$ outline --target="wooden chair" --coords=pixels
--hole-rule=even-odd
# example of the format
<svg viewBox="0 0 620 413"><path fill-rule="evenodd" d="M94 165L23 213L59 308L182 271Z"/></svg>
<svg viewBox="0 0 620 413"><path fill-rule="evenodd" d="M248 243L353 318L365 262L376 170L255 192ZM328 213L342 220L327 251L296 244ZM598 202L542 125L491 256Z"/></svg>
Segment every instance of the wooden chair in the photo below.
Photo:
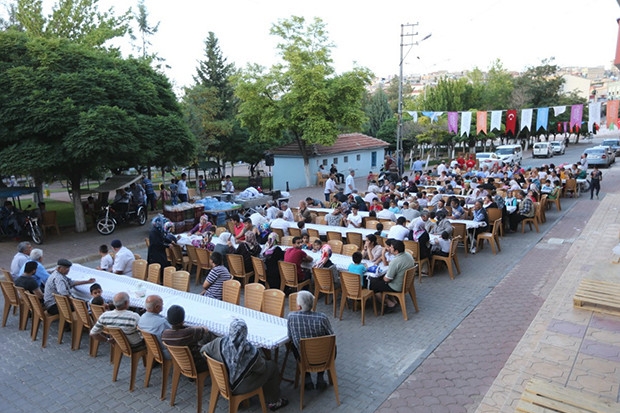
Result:
<svg viewBox="0 0 620 413"><path fill-rule="evenodd" d="M170 375L172 364L172 359L165 359L161 344L156 336L143 330L140 330L146 345L147 350L146 357L146 369L144 385L146 389L149 385L154 363L157 362L162 366L162 382L160 400L164 400L166 396L168 376Z"/></svg>
<svg viewBox="0 0 620 413"><path fill-rule="evenodd" d="M279 269L281 278L280 290L284 291L284 287L288 287L296 291L300 291L304 287L310 285L310 279L305 280L302 282L298 282L297 271L296 264L283 261L279 261L278 264Z"/></svg>
<svg viewBox="0 0 620 413"><path fill-rule="evenodd" d="M327 222L324 215L320 215L316 217L315 222L316 224L321 225L327 225Z"/></svg>
<svg viewBox="0 0 620 413"><path fill-rule="evenodd" d="M549 202L547 204L550 209L551 203L555 204L557 210L561 212L560 194L561 190L559 186L554 188L547 198Z"/></svg>
<svg viewBox="0 0 620 413"><path fill-rule="evenodd" d="M196 281L203 280L203 271L206 278L211 268L211 264L210 257L211 252L205 249L201 248L196 248L195 250L198 262L197 272L196 277Z"/></svg>
<svg viewBox="0 0 620 413"><path fill-rule="evenodd" d="M449 273L451 279L454 279L453 264L456 268L459 275L460 273L460 267L458 262L457 249L459 237L453 237L451 241L450 252L448 256L449 257L445 257L437 255L432 255L431 266L433 274L436 262L443 262L447 265Z"/></svg>
<svg viewBox="0 0 620 413"><path fill-rule="evenodd" d="M173 260L173 265L178 269L188 271L190 264L190 260L188 256L184 256L182 252L181 246L177 244L172 244L168 247L171 251Z"/></svg>
<svg viewBox="0 0 620 413"><path fill-rule="evenodd" d="M12 283L14 282L14 281L11 274L9 270L0 267L0 271L2 274L4 278L4 281L8 281Z"/></svg>
<svg viewBox="0 0 620 413"><path fill-rule="evenodd" d="M401 292L382 292L382 302L381 300L382 308L381 315L383 315L385 299L388 296L392 296L397 297L401 307L403 313L403 317L406 322L408 318L406 307L406 297L408 293L412 300L416 313L419 311L414 284L415 274L416 269L417 268L413 267L406 270L404 276L403 284L403 288Z"/></svg>
<svg viewBox="0 0 620 413"><path fill-rule="evenodd" d="M189 272L181 270L170 273L164 275L163 285L174 289L179 291L190 292L190 277Z"/></svg>
<svg viewBox="0 0 620 413"><path fill-rule="evenodd" d="M229 413L236 413L241 402L245 400L249 401L252 396L258 396L263 413L266 413L267 409L263 392L263 388L259 387L252 391L247 393L234 395L230 388L228 372L225 364L210 357L206 356L208 366L212 381L211 395L209 405L209 413L214 413L216 408L219 396L220 395L229 401Z"/></svg>
<svg viewBox="0 0 620 413"><path fill-rule="evenodd" d="M491 226L494 226L496 221L499 219L502 219L503 215L503 211L501 209L497 208L487 208L488 220ZM502 236L503 238L503 222L500 221L500 225L498 233L497 231L498 236Z"/></svg>
<svg viewBox="0 0 620 413"><path fill-rule="evenodd" d="M338 231L326 231L326 238L328 242L332 240L336 240L342 242L342 233Z"/></svg>
<svg viewBox="0 0 620 413"><path fill-rule="evenodd" d="M563 189L563 196L566 197L572 197L576 195L577 193L577 182L575 178L571 178L566 180L566 183Z"/></svg>
<svg viewBox="0 0 620 413"><path fill-rule="evenodd" d="M540 198L540 207L539 212L540 210L539 219L539 223L542 223L541 224L546 222L546 211L549 207L548 194L542 194Z"/></svg>
<svg viewBox="0 0 620 413"><path fill-rule="evenodd" d="M204 384L206 379L209 375L209 371L197 372L191 351L188 346L172 346L164 343L164 344L168 349L172 357L173 364L172 383L170 406L174 406L176 395L181 374L191 379L195 380L197 395L197 412L202 413L202 404Z"/></svg>
<svg viewBox="0 0 620 413"><path fill-rule="evenodd" d="M92 317L88 310L88 307L85 301L72 297L71 300L77 316L78 335L76 337L75 349L80 349L82 333L80 334L83 330L90 331L94 325L94 322ZM89 335L89 355L92 357L96 357L98 352L99 341Z"/></svg>
<svg viewBox="0 0 620 413"><path fill-rule="evenodd" d="M217 227L215 231L215 235L218 237L223 233L228 231L227 228L223 227Z"/></svg>
<svg viewBox="0 0 620 413"><path fill-rule="evenodd" d="M284 236L280 238L280 244L283 246L293 246L292 242L293 236L289 236L291 235L287 236Z"/></svg>
<svg viewBox="0 0 620 413"><path fill-rule="evenodd" d="M277 317L284 317L284 308L286 297L285 293L278 289L272 288L274 289L265 289L263 292L263 299L262 312L273 315Z"/></svg>
<svg viewBox="0 0 620 413"><path fill-rule="evenodd" d="M371 229L376 230L376 227L379 222L378 220L367 220L366 223L366 229Z"/></svg>
<svg viewBox="0 0 620 413"><path fill-rule="evenodd" d="M55 299L59 313L58 344L62 344L64 332L65 324L69 323L71 332L71 349L76 351L75 345L77 340L76 338L77 334L81 334L77 327L78 323L78 318L74 311L72 310L70 298L64 295L54 294Z"/></svg>
<svg viewBox="0 0 620 413"><path fill-rule="evenodd" d="M341 254L345 255L346 256L351 256L356 252L360 250L356 244L346 244L342 246L342 249Z"/></svg>
<svg viewBox="0 0 620 413"><path fill-rule="evenodd" d="M310 238L315 237L320 239L320 234L318 230L317 229L307 228L307 231Z"/></svg>
<svg viewBox="0 0 620 413"><path fill-rule="evenodd" d="M317 186L321 186L325 185L326 182L328 178L323 176L323 175L320 171L318 172L317 173Z"/></svg>
<svg viewBox="0 0 620 413"><path fill-rule="evenodd" d="M497 252L501 250L498 233L500 228L502 227L502 217L494 221L491 232L479 233L476 238L477 244L478 249L482 249L484 244L484 240L487 240L491 246L492 251L495 256Z"/></svg>
<svg viewBox="0 0 620 413"><path fill-rule="evenodd" d="M289 294L289 312L293 312L298 311L298 306L296 301L297 299L297 292Z"/></svg>
<svg viewBox="0 0 620 413"><path fill-rule="evenodd" d="M335 335L324 336L311 338L305 338L300 340L300 350L299 348L300 359L297 364L295 383L296 388L300 377L301 377L300 392L300 409L303 409L303 402L306 373L319 372L327 371L329 380L329 383L333 385L337 404L340 405L336 370L335 365L336 339Z"/></svg>
<svg viewBox="0 0 620 413"><path fill-rule="evenodd" d="M284 233L283 229L279 228L271 228L271 231L277 234L279 239L281 239L285 236Z"/></svg>
<svg viewBox="0 0 620 413"><path fill-rule="evenodd" d="M37 336L40 323L43 322L43 328L42 347L45 348L47 344L50 326L53 321L59 320L59 314L51 315L44 309L42 304L36 296L26 290L25 295L29 299L33 314L33 320L31 332L32 341L35 341Z"/></svg>
<svg viewBox="0 0 620 413"><path fill-rule="evenodd" d="M18 308L21 311L19 299L13 283L12 278L11 281L0 281L0 285L4 298L4 306L2 323L2 327L5 327L11 309L13 309L13 315L16 315Z"/></svg>
<svg viewBox="0 0 620 413"><path fill-rule="evenodd" d="M429 276L432 276L432 268L430 260L428 257L421 259L420 256L419 242L410 240L405 240L404 242L406 250L411 251L412 256L417 265L418 274L418 278L419 282L422 282L422 266L425 265L428 272Z"/></svg>
<svg viewBox="0 0 620 413"><path fill-rule="evenodd" d="M360 251L363 247L363 243L364 243L362 234L361 234L357 232L348 232L346 233L347 243L350 244L355 244L358 248Z"/></svg>
<svg viewBox="0 0 620 413"><path fill-rule="evenodd" d="M156 284L161 284L160 278L161 268L161 264L157 263L153 263L148 266L147 281Z"/></svg>
<svg viewBox="0 0 620 413"><path fill-rule="evenodd" d="M266 288L270 288L267 279L266 269L265 264L263 260L257 257L251 257L252 261L253 268L255 276L255 282L262 282Z"/></svg>
<svg viewBox="0 0 620 413"><path fill-rule="evenodd" d="M538 224L539 224L540 205L537 201L534 204L534 216L530 218L526 218L524 219L520 222L522 231L520 232L524 233L526 224L530 225L529 226L530 231L532 231L532 226L533 224L538 234L539 230Z"/></svg>
<svg viewBox="0 0 620 413"><path fill-rule="evenodd" d="M365 310L366 302L369 298L372 302L375 316L377 315L376 303L374 299L374 292L368 289L362 288L359 275L345 271L341 271L340 275L342 290L340 309L340 315L339 319L342 320L342 316L344 308L348 299L361 302L361 317L362 325L365 325Z"/></svg>
<svg viewBox="0 0 620 413"><path fill-rule="evenodd" d="M148 263L146 260L140 259L136 259L132 264L132 277L135 278L145 281L147 277Z"/></svg>
<svg viewBox="0 0 620 413"><path fill-rule="evenodd" d="M326 242L331 246L332 252L338 254L342 254L343 244L343 242L338 240L330 240Z"/></svg>
<svg viewBox="0 0 620 413"><path fill-rule="evenodd" d="M21 287L14 286L17 294L20 305L20 315L19 330L25 330L27 327L29 317L32 310L31 307L30 302L25 294L25 288Z"/></svg>
<svg viewBox="0 0 620 413"><path fill-rule="evenodd" d="M129 391L133 393L135 386L135 382L138 363L141 358L145 364L146 353L147 353L146 347L140 347L136 349L132 348L123 330L117 327L106 327L105 330L114 340L114 357L113 365L114 363L112 381L116 383L121 361L123 355L131 359L130 382Z"/></svg>
<svg viewBox="0 0 620 413"><path fill-rule="evenodd" d="M383 222L384 227L384 231L388 232L395 224L396 226L395 222L391 221L385 221L387 222Z"/></svg>
<svg viewBox="0 0 620 413"><path fill-rule="evenodd" d="M301 229L297 227L289 227L288 230L289 234L291 237L295 237L296 236L301 237L302 235Z"/></svg>
<svg viewBox="0 0 620 413"><path fill-rule="evenodd" d="M236 280L228 280L223 282L223 289L222 300L226 302L238 305L240 304L240 299L241 283Z"/></svg>
<svg viewBox="0 0 620 413"><path fill-rule="evenodd" d="M104 305L96 305L91 303L90 306L91 311L93 319L93 322L96 323L101 315L106 311L106 310Z"/></svg>
<svg viewBox="0 0 620 413"><path fill-rule="evenodd" d="M256 311L261 311L263 302L263 293L265 289L264 285L257 283L247 283L244 288L244 307L252 309Z"/></svg>
<svg viewBox="0 0 620 413"><path fill-rule="evenodd" d="M60 232L57 220L57 211L44 211L42 218L42 223L41 228L42 226L44 236L46 236L46 230L49 228L55 228L57 235L60 235Z"/></svg>
<svg viewBox="0 0 620 413"><path fill-rule="evenodd" d="M171 275L178 270L176 268L175 266L167 266L169 267L165 267L163 271L162 284L163 286L163 281L167 276L170 280Z"/></svg>
<svg viewBox="0 0 620 413"><path fill-rule="evenodd" d="M246 272L245 270L243 258L241 255L235 254L227 254L226 257L229 265L228 267L231 274L234 278L241 279L242 285L249 284L250 280L254 275L253 271Z"/></svg>
<svg viewBox="0 0 620 413"><path fill-rule="evenodd" d="M200 285L200 265L196 251L197 249L194 245L188 244L186 248L188 254L189 262L187 271L191 274L194 267L196 270L196 276L195 285Z"/></svg>
<svg viewBox="0 0 620 413"><path fill-rule="evenodd" d="M313 311L316 311L316 308L319 296L321 293L325 294L325 304L328 305L328 298L331 294L333 302L333 316L336 317L337 301L337 295L342 289L335 287L331 269L327 268L312 268L315 286L314 297Z"/></svg>
<svg viewBox="0 0 620 413"><path fill-rule="evenodd" d="M468 239L468 233L466 228L466 224L462 223L452 223L453 231L453 235L452 233L453 238L459 236L459 245L462 245L465 252L465 254L469 254Z"/></svg>

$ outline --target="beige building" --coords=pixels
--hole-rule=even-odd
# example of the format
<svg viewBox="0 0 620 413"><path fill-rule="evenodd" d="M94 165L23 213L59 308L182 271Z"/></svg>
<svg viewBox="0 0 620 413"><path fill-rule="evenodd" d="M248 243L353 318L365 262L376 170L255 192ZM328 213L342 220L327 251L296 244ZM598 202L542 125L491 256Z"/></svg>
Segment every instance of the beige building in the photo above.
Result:
<svg viewBox="0 0 620 413"><path fill-rule="evenodd" d="M571 75L566 74L562 76L565 81L563 88L562 93L567 94L571 92L577 92L578 96L584 99L588 99L590 94L591 81L587 78Z"/></svg>

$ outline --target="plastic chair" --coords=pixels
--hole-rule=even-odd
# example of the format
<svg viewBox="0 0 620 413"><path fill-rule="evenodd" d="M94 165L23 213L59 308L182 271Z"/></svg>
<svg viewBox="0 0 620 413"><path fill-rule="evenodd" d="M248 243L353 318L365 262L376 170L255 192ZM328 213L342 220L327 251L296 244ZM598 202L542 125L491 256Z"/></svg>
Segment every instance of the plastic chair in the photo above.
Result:
<svg viewBox="0 0 620 413"><path fill-rule="evenodd" d="M422 267L425 263L429 276L432 276L432 268L430 259L427 257L423 259L420 258L419 242L409 240L405 240L404 243L406 249L411 251L413 258L417 265L419 283L422 281Z"/></svg>
<svg viewBox="0 0 620 413"><path fill-rule="evenodd" d="M376 303L374 299L374 292L368 289L362 288L359 275L346 271L340 271L340 277L342 285L342 292L340 308L340 314L339 319L342 320L343 311L348 299L356 301L360 301L361 307L361 317L362 325L365 325L365 310L366 302L369 298L372 303L375 316L377 315Z"/></svg>
<svg viewBox="0 0 620 413"><path fill-rule="evenodd" d="M263 292L263 303L261 311L265 313L280 317L284 317L284 307L286 296L284 292L278 289L265 289Z"/></svg>
<svg viewBox="0 0 620 413"><path fill-rule="evenodd" d="M37 336L40 323L43 322L43 328L42 347L45 348L47 344L50 326L53 321L59 320L60 316L58 314L54 315L51 315L44 309L42 304L36 296L26 290L25 294L30 302L33 314L33 320L31 332L32 341L35 341Z"/></svg>
<svg viewBox="0 0 620 413"><path fill-rule="evenodd" d="M240 278L242 285L249 284L250 280L254 275L253 271L246 272L245 270L243 258L241 255L235 254L227 254L226 256L229 266L229 270L231 274L235 278Z"/></svg>
<svg viewBox="0 0 620 413"><path fill-rule="evenodd" d="M170 406L174 406L176 395L181 374L191 379L195 379L197 394L197 412L202 413L202 404L204 385L206 379L209 375L209 371L197 372L191 351L188 346L172 346L165 343L164 344L168 349L172 357L173 365L172 384Z"/></svg>
<svg viewBox="0 0 620 413"><path fill-rule="evenodd" d="M449 257L445 257L437 255L432 255L431 266L433 273L436 262L444 262L448 268L449 274L451 279L454 279L453 264L456 268L459 275L460 273L460 267L458 262L457 251L457 247L459 240L459 236L452 238L451 243Z"/></svg>
<svg viewBox="0 0 620 413"><path fill-rule="evenodd" d="M148 266L148 262L145 260L141 259L137 259L133 261L132 266L132 277L135 278L145 281L147 277Z"/></svg>
<svg viewBox="0 0 620 413"><path fill-rule="evenodd" d="M54 294L54 296L60 316L59 320L58 337L58 344L62 344L64 332L65 324L68 323L71 329L71 349L76 350L75 344L77 340L76 337L79 332L77 326L78 322L78 318L74 311L72 310L70 298L64 295Z"/></svg>
<svg viewBox="0 0 620 413"><path fill-rule="evenodd" d="M362 234L361 234L357 232L348 232L346 233L347 243L349 244L353 244L357 246L360 251L363 247L363 239Z"/></svg>
<svg viewBox="0 0 620 413"><path fill-rule="evenodd" d="M164 274L164 278L163 285L174 289L179 291L190 292L190 277L189 272L182 270L167 274Z"/></svg>
<svg viewBox="0 0 620 413"><path fill-rule="evenodd" d="M240 299L241 283L236 280L228 280L223 282L223 286L222 301L230 303L237 305L241 304L240 303Z"/></svg>
<svg viewBox="0 0 620 413"><path fill-rule="evenodd" d="M223 227L217 227L215 231L215 235L219 237L221 234L228 231L227 228Z"/></svg>
<svg viewBox="0 0 620 413"><path fill-rule="evenodd" d="M271 228L271 231L277 234L280 240L281 239L286 235L284 235L284 231L280 228Z"/></svg>
<svg viewBox="0 0 620 413"><path fill-rule="evenodd" d="M343 242L339 240L332 240L334 239L327 241L331 248L333 253L340 254L342 254Z"/></svg>
<svg viewBox="0 0 620 413"><path fill-rule="evenodd" d="M172 244L168 247L172 253L172 257L174 261L173 263L177 268L181 270L188 271L190 264L190 260L188 256L184 256L182 252L181 246L177 244Z"/></svg>
<svg viewBox="0 0 620 413"><path fill-rule="evenodd" d="M210 254L212 254L208 250L201 248L196 248L195 250L198 262L197 272L196 277L196 281L202 280L202 276L204 271L206 277L211 268Z"/></svg>
<svg viewBox="0 0 620 413"><path fill-rule="evenodd" d="M59 227L57 221L57 212L55 211L45 211L43 214L42 219L42 223L41 228L42 226L44 236L47 236L46 232L47 228L54 228L56 231L57 235L60 235L60 232Z"/></svg>
<svg viewBox="0 0 620 413"><path fill-rule="evenodd" d="M329 380L329 383L333 385L337 404L340 405L336 370L335 364L336 340L336 335L325 336L301 339L299 352L300 358L297 364L295 383L296 388L300 377L301 377L300 394L300 409L303 410L303 402L306 373L319 372L327 371Z"/></svg>
<svg viewBox="0 0 620 413"><path fill-rule="evenodd" d="M342 249L341 254L347 256L352 256L354 253L359 251L359 249L357 245L355 244L346 244L342 246Z"/></svg>
<svg viewBox="0 0 620 413"><path fill-rule="evenodd" d="M265 288L262 284L258 283L250 283L245 285L244 290L244 307L257 311L261 311L263 302L263 293Z"/></svg>
<svg viewBox="0 0 620 413"><path fill-rule="evenodd" d="M266 277L266 269L265 264L263 260L257 257L251 257L252 261L253 268L255 275L255 282L263 282L266 288L270 288Z"/></svg>
<svg viewBox="0 0 620 413"><path fill-rule="evenodd" d="M452 223L453 230L452 234L453 238L460 236L459 243L460 246L462 243L465 253L465 254L469 254L468 239L468 234L466 224L462 223Z"/></svg>
<svg viewBox="0 0 620 413"><path fill-rule="evenodd" d="M78 333L75 338L74 348L79 349L81 345L82 331L85 330L89 332L94 325L92 317L88 311L88 307L85 301L72 297L71 299L77 318L77 329ZM92 357L96 357L98 352L99 341L89 335L89 355Z"/></svg>
<svg viewBox="0 0 620 413"><path fill-rule="evenodd" d="M321 293L325 294L325 304L328 305L328 298L331 294L333 301L333 316L336 317L337 301L337 294L342 290L339 288L335 288L333 279L332 270L328 268L312 268L315 287L314 296L313 311L316 311L316 308L319 296Z"/></svg>
<svg viewBox="0 0 620 413"><path fill-rule="evenodd" d="M318 230L316 229L311 228L307 228L308 235L312 238L313 237L320 238L320 234Z"/></svg>
<svg viewBox="0 0 620 413"><path fill-rule="evenodd" d="M195 285L200 285L200 265L196 251L197 249L194 245L188 244L186 248L188 255L189 260L188 267L187 271L191 274L193 268L196 268L196 276Z"/></svg>
<svg viewBox="0 0 620 413"><path fill-rule="evenodd" d="M166 396L167 385L168 377L170 373L172 365L172 359L165 359L161 344L156 336L143 330L140 330L145 342L147 350L146 357L146 369L144 385L145 388L149 386L151 376L153 368L154 362L161 364L162 368L162 382L160 400L164 400Z"/></svg>
<svg viewBox="0 0 620 413"><path fill-rule="evenodd" d="M161 264L157 263L152 263L154 264L149 264L148 268L147 277L147 281L156 284L160 284L160 282Z"/></svg>
<svg viewBox="0 0 620 413"><path fill-rule="evenodd" d="M501 209L497 208L487 208L488 220L490 224L490 225L494 226L496 221L503 218L503 212ZM503 236L503 228L501 220L500 222L500 227L498 232L496 233L500 236Z"/></svg>
<svg viewBox="0 0 620 413"><path fill-rule="evenodd" d="M338 231L326 231L326 238L328 242L332 240L336 240L342 242L342 233Z"/></svg>
<svg viewBox="0 0 620 413"><path fill-rule="evenodd" d="M114 340L113 363L114 364L112 381L116 383L121 361L123 355L131 359L131 363L130 378L129 391L132 392L134 391L137 368L139 359L142 359L145 365L146 351L146 347L143 347L135 349L132 348L124 332L119 327L106 327L105 330Z"/></svg>
<svg viewBox="0 0 620 413"><path fill-rule="evenodd" d="M18 308L21 311L19 298L13 284L12 280L10 281L0 281L0 285L4 298L4 306L2 323L2 327L5 327L11 308L13 309L13 315L16 315Z"/></svg>
<svg viewBox="0 0 620 413"><path fill-rule="evenodd" d="M229 413L236 413L239 405L242 401L247 400L254 396L258 396L263 413L267 411L262 386L250 392L242 394L234 395L230 388L228 372L226 367L223 363L205 355L212 380L212 384L211 395L209 405L209 413L214 413L217 405L218 399L220 395L229 401Z"/></svg>
<svg viewBox="0 0 620 413"><path fill-rule="evenodd" d="M406 307L406 297L408 293L412 300L415 309L415 313L419 311L414 285L415 273L416 268L413 267L406 270L404 276L403 284L403 288L401 292L382 292L382 308L381 315L383 315L384 309L385 298L388 296L392 296L397 297L401 307L403 313L403 317L406 322L408 318Z"/></svg>
<svg viewBox="0 0 620 413"><path fill-rule="evenodd" d="M301 237L302 235L301 229L296 227L289 227L288 230L290 236L294 237L296 236Z"/></svg>
<svg viewBox="0 0 620 413"><path fill-rule="evenodd" d="M477 243L478 249L482 249L484 244L484 240L487 240L491 246L492 251L495 256L497 252L501 250L498 233L502 225L502 219L500 218L494 221L492 231L478 234L476 239Z"/></svg>
<svg viewBox="0 0 620 413"><path fill-rule="evenodd" d="M379 222L378 220L367 220L365 225L366 229L371 229L376 230L376 227Z"/></svg>
<svg viewBox="0 0 620 413"><path fill-rule="evenodd" d="M530 231L532 231L532 224L535 228L537 233L539 232L539 228L538 225L540 221L539 222L540 209L540 205L537 201L534 204L534 216L523 219L520 223L522 227L522 231L520 232L524 233L526 224L530 225L529 226Z"/></svg>
<svg viewBox="0 0 620 413"><path fill-rule="evenodd" d="M293 246L292 242L293 236L289 236L291 235L287 236L284 236L280 238L280 244L283 246Z"/></svg>
<svg viewBox="0 0 620 413"><path fill-rule="evenodd" d="M163 284L163 280L167 277L171 277L171 273L172 274L177 271L176 267L174 266L168 266L163 269L162 286Z"/></svg>
<svg viewBox="0 0 620 413"><path fill-rule="evenodd" d="M298 282L297 272L297 268L296 264L283 261L279 261L278 264L279 269L281 278L280 290L284 291L284 287L288 287L296 291L300 291L304 287L310 285L310 279L305 280L302 282Z"/></svg>
<svg viewBox="0 0 620 413"><path fill-rule="evenodd" d="M19 330L24 330L27 328L28 320L30 314L32 310L31 307L30 302L25 295L25 288L21 287L14 286L17 294L20 305L20 315Z"/></svg>

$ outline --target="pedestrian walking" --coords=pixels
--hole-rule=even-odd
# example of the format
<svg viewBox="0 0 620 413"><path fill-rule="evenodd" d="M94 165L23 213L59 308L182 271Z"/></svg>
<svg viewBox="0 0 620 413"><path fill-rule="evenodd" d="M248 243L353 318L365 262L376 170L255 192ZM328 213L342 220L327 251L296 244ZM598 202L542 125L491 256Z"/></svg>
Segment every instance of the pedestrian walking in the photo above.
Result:
<svg viewBox="0 0 620 413"><path fill-rule="evenodd" d="M594 170L590 173L591 180L590 184L591 200L593 199L594 193L596 190L596 198L599 199L600 186L600 182L601 182L603 178L602 173L598 168L597 166L594 166Z"/></svg>

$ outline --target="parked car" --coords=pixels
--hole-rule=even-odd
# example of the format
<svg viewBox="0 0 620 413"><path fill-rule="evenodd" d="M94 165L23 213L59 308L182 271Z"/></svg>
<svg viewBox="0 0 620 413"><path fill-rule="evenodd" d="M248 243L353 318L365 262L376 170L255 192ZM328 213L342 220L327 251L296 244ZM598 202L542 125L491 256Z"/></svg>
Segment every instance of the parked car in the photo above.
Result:
<svg viewBox="0 0 620 413"><path fill-rule="evenodd" d="M553 153L556 154L561 154L561 155L565 154L565 145L563 141L552 141L550 143L553 149Z"/></svg>
<svg viewBox="0 0 620 413"><path fill-rule="evenodd" d="M591 167L595 165L607 168L611 165L611 161L606 148L602 147L593 147L585 150L584 152L587 156L588 166Z"/></svg>
<svg viewBox="0 0 620 413"><path fill-rule="evenodd" d="M480 167L486 166L490 169L495 166L499 167L503 167L503 162L501 158L497 154L493 152L483 152L479 153L476 153L476 159L478 160Z"/></svg>
<svg viewBox="0 0 620 413"><path fill-rule="evenodd" d="M597 147L602 147L606 149L610 158L610 163L615 163L616 153L614 149L610 146L608 146L601 144L602 145L597 145Z"/></svg>
<svg viewBox="0 0 620 413"><path fill-rule="evenodd" d="M540 157L553 157L553 149L550 143L548 142L538 142L533 145L533 147L532 154L533 158Z"/></svg>
<svg viewBox="0 0 620 413"><path fill-rule="evenodd" d="M512 165L522 162L523 152L521 145L501 145L496 148L496 153L505 164Z"/></svg>
<svg viewBox="0 0 620 413"><path fill-rule="evenodd" d="M616 155L620 155L620 139L616 138L612 138L614 139L604 139L601 145L605 146L609 146L615 151Z"/></svg>

